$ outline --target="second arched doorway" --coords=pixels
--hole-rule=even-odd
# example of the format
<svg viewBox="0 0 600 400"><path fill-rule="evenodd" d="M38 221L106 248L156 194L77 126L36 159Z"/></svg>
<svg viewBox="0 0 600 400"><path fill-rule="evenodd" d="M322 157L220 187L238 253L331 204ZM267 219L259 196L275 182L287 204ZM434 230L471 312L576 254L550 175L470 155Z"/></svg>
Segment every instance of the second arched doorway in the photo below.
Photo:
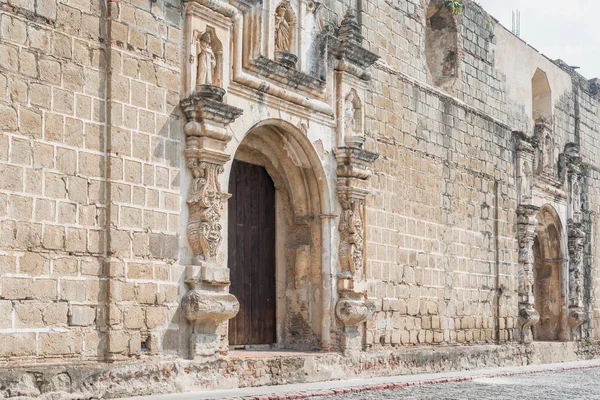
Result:
<svg viewBox="0 0 600 400"><path fill-rule="evenodd" d="M555 341L567 339L566 305L566 296L564 286L566 259L564 250L563 229L559 216L553 207L545 204L539 211L537 215L536 235L533 246L534 262L534 289L535 309L540 313L540 320L533 328L534 341Z"/></svg>

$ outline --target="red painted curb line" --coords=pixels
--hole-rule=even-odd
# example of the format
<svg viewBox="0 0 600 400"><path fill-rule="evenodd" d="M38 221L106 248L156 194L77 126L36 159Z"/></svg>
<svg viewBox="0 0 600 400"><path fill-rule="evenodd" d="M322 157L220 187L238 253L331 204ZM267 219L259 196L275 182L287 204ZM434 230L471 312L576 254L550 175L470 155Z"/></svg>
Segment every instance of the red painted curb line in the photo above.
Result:
<svg viewBox="0 0 600 400"><path fill-rule="evenodd" d="M455 377L435 379L419 381L383 384L361 386L357 387L332 389L333 390L322 390L310 393L285 394L281 395L250 397L242 398L245 400L284 400L303 399L311 397L319 397L328 396L379 390L392 389L404 387L461 382L471 381L475 379L486 378L507 377L511 376L526 375L548 372L556 372L582 370L600 368L600 364L591 366L577 367L563 367L517 372L509 372L492 374L476 375L465 377Z"/></svg>

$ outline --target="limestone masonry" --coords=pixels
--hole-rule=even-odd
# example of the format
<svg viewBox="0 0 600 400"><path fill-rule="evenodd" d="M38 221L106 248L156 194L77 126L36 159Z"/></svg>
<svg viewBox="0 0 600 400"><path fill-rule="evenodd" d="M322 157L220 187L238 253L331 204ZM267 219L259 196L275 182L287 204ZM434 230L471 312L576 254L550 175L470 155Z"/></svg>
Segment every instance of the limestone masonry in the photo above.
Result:
<svg viewBox="0 0 600 400"><path fill-rule="evenodd" d="M592 358L599 355L600 323L600 79L587 80L562 60L549 60L508 31L471 0L457 14L441 0L0 0L0 398L87 399L446 370Z"/></svg>

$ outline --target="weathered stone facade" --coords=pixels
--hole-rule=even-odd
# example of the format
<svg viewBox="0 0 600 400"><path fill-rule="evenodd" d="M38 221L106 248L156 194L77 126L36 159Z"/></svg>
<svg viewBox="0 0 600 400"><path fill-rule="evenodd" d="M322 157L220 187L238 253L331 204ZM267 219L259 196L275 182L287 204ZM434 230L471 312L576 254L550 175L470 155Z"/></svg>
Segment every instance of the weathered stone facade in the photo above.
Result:
<svg viewBox="0 0 600 400"><path fill-rule="evenodd" d="M502 27L474 2L465 0L463 11L455 16L441 0L308 0L0 0L0 366L23 367L0 373L0 397L35 396L55 392L72 392L81 397L103 397L356 376L593 357L600 334L600 263L597 243L600 207L600 105L598 79L586 80L561 60L550 61ZM254 359L229 350L228 323L248 303L231 293L229 242L234 230L228 224L232 162L236 160L265 167L275 189L274 342L271 350L320 351L324 354ZM235 199L235 207L243 207L244 199Z"/></svg>

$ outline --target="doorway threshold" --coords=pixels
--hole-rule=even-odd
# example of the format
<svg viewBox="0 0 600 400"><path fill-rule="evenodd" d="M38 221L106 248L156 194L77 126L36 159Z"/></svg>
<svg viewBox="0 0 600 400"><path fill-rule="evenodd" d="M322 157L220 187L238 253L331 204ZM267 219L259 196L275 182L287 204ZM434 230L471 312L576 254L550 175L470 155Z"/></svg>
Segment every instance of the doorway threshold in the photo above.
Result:
<svg viewBox="0 0 600 400"><path fill-rule="evenodd" d="M228 354L230 358L237 358L241 359L252 358L266 358L289 357L315 357L337 355L338 353L334 352L310 351L292 350L280 348L275 348L259 349L254 348L250 349L231 349Z"/></svg>

